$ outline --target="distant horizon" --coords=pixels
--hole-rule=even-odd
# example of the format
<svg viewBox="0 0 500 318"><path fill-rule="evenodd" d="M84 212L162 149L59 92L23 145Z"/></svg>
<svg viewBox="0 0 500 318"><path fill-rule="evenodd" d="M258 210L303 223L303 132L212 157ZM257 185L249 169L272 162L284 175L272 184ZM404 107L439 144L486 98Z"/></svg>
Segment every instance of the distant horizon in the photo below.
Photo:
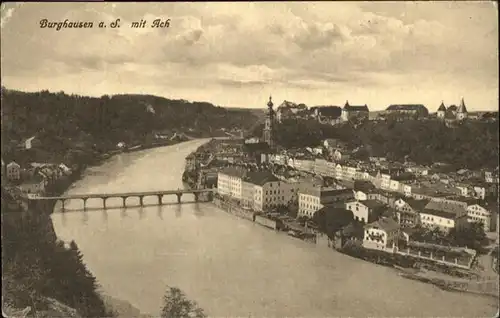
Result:
<svg viewBox="0 0 500 318"><path fill-rule="evenodd" d="M267 110L267 100L262 107L247 107L231 106L219 105L207 100L193 100L185 98L174 98L158 95L146 93L137 93L131 92L127 93L107 94L98 95L82 94L71 92L63 91L67 96L76 95L84 97L99 98L106 95L108 96L127 95L134 95L153 96L167 99L172 100L184 100L192 103L197 102L204 102L209 103L217 107L238 109L259 110L257 109ZM297 104L305 104L308 108L315 107L326 107L333 106L342 108L344 104L309 105L306 103L301 102L297 102L290 100L286 99L280 102L275 102L273 97L273 101L275 109L284 101L291 102ZM15 89L13 89L3 86L4 89L12 91L16 91L24 93L38 93L44 91L57 94L61 91L52 91L48 89L42 89L34 91L30 91ZM396 104L388 104L386 108L382 109L371 109L369 104L367 104L370 112L376 112L385 111L388 106ZM468 111L468 113L485 112L497 112L500 110L496 109L497 110L478 110ZM410 103L413 104L420 104L428 109L429 113L435 113L440 105L436 106L436 111L433 111L426 105L421 103ZM453 104L449 104L443 103L447 108L453 105L458 106L459 103ZM466 107L468 107L466 100L464 99ZM348 102L352 105L355 103Z"/></svg>
<svg viewBox="0 0 500 318"><path fill-rule="evenodd" d="M17 90L34 91L45 89L89 96L113 95L130 92L182 99L186 97L227 107L248 108L264 108L270 94L278 104L285 99L310 106L336 104L340 106L347 100L354 105L368 105L374 111L384 110L391 104L422 104L434 111L441 103L458 105L464 96L468 111L498 111L498 12L496 3L489 1L465 2L450 1L430 2L243 2L115 3L111 2L69 3L1 3L1 84ZM63 25L63 21L93 23L91 28L56 28L42 27L41 18ZM168 27L153 28L149 25L154 19L170 20ZM148 21L145 27L131 27L140 20ZM113 28L110 24L120 18L120 28ZM96 26L100 20L107 28Z"/></svg>

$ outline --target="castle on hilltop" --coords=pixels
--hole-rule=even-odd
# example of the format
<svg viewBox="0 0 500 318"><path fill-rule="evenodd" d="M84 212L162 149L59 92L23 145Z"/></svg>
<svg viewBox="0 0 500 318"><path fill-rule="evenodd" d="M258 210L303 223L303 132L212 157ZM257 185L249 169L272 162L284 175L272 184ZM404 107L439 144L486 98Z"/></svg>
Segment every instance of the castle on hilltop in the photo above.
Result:
<svg viewBox="0 0 500 318"><path fill-rule="evenodd" d="M459 106L454 105L450 105L448 108L445 106L443 100L437 111L437 116L439 119L448 120L455 120L460 121L464 120L468 118L468 113L467 109L465 105L464 98L462 98Z"/></svg>

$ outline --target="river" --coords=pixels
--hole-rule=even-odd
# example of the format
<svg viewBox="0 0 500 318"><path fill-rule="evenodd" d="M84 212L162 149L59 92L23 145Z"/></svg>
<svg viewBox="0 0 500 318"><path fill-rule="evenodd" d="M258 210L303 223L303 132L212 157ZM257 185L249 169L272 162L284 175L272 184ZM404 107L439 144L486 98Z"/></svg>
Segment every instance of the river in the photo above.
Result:
<svg viewBox="0 0 500 318"><path fill-rule="evenodd" d="M66 241L75 240L83 253L86 264L97 278L105 293L129 302L143 313L158 316L167 285L179 287L212 317L337 317L341 316L362 317L406 317L410 316L429 317L492 317L497 310L497 302L491 298L461 293L445 292L433 286L399 277L393 270L359 260L283 235L228 214L207 203L177 205L175 196L164 198L165 206L155 206L120 208L122 199L108 200L108 210L99 209L100 200L88 200L88 206L96 208L86 211L70 211L62 213L57 205L52 217L58 237ZM67 193L124 192L182 188L181 178L185 157L204 141L195 140L176 145L114 156L100 166L88 169L85 176L70 189ZM81 199L66 203L67 210L82 208ZM138 204L138 198L128 198L127 205ZM146 203L155 204L157 197L144 198ZM182 200L192 200L188 194Z"/></svg>

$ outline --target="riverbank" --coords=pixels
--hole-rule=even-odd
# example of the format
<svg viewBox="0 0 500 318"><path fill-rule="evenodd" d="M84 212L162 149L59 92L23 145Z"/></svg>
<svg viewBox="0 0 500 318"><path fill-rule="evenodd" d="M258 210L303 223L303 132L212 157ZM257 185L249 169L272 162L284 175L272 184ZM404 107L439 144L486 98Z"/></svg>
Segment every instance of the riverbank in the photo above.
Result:
<svg viewBox="0 0 500 318"><path fill-rule="evenodd" d="M489 297L498 297L498 282L477 280L471 279L459 278L436 271L420 267L418 262L408 257L397 255L388 254L384 252L368 250L360 247L357 249L335 249L331 247L329 249L351 257L366 261L374 264L394 269L398 275L407 279L414 280L436 286L445 291L468 293ZM279 224L275 221L262 216L249 209L245 209L241 207L232 205L215 197L212 203L218 208L230 214L238 217L261 225L269 229L276 230L280 229ZM302 240L304 241L316 244L321 244L316 240Z"/></svg>
<svg viewBox="0 0 500 318"><path fill-rule="evenodd" d="M6 289L7 296L3 297L13 309L31 306L38 315L48 311L51 317L64 316L66 312L78 312L78 316L91 316L108 317L113 314L117 317L152 317L142 313L128 302L103 294L96 290L91 290L92 284L85 281L97 281L87 270L77 246L61 241L57 236L51 216L54 211L54 203L49 203L28 208L27 204L20 204L21 197L12 198L19 203L14 205L22 210L2 211L7 213L2 215L3 234L2 245L4 253L2 259L3 275L2 280ZM101 156L93 159L92 164L84 165L76 165L72 174L61 178L46 187L46 195L61 195L68 191L73 185L84 177L88 168L101 165L107 159ZM33 266L36 268L42 265L40 276L34 275ZM67 308L62 310L58 303L64 304ZM49 299L55 299L55 305ZM160 148L165 145L155 145ZM137 149L133 151L139 151L144 149ZM18 259L23 259L21 264Z"/></svg>
<svg viewBox="0 0 500 318"><path fill-rule="evenodd" d="M55 196L64 195L75 183L81 180L85 175L86 169L99 166L114 156L126 152L126 153L137 152L149 149L170 146L182 143L188 141L188 140L179 141L159 144L143 145L139 147L128 148L126 151L112 151L100 156L92 165L83 166L79 169L75 170L68 178L60 180L61 181L53 186L46 195ZM149 314L141 313L139 309L135 307L129 302L103 293L104 292L98 291L105 305L107 311L112 312L116 318L153 318L154 316ZM49 218L49 231L53 237L58 238L54 228L52 220ZM54 212L54 204L47 206L46 213L50 215Z"/></svg>

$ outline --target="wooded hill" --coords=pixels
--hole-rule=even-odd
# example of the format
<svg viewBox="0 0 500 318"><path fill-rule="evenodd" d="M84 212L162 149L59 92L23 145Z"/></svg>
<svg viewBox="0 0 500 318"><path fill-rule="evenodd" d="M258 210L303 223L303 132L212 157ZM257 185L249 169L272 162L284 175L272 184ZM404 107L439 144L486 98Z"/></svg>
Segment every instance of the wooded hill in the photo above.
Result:
<svg viewBox="0 0 500 318"><path fill-rule="evenodd" d="M333 138L346 142L354 148L362 145L364 157L373 156L385 156L393 160L402 161L406 158L417 163L427 165L437 162L451 163L458 168L481 169L498 167L499 141L498 122L469 121L450 129L442 122L438 120L415 120L375 122L369 121L355 125L348 123L336 126L326 125L321 124L314 120L288 119L275 125L275 139L278 145L288 148L318 146L324 139ZM262 124L254 132L257 136L261 136Z"/></svg>
<svg viewBox="0 0 500 318"><path fill-rule="evenodd" d="M137 144L149 139L157 132L183 132L194 137L212 137L218 129L230 130L234 128L249 129L258 119L252 112L239 109L234 110L221 107L205 102L191 102L184 100L173 100L161 97L148 95L128 95L103 96L99 98L44 91L31 93L9 90L2 87L2 131L4 146L8 147L10 141L18 141L35 135L42 140L47 139L49 143L55 143L49 139L59 138L67 141L97 144L102 148L114 148L118 142L123 141L129 144Z"/></svg>

